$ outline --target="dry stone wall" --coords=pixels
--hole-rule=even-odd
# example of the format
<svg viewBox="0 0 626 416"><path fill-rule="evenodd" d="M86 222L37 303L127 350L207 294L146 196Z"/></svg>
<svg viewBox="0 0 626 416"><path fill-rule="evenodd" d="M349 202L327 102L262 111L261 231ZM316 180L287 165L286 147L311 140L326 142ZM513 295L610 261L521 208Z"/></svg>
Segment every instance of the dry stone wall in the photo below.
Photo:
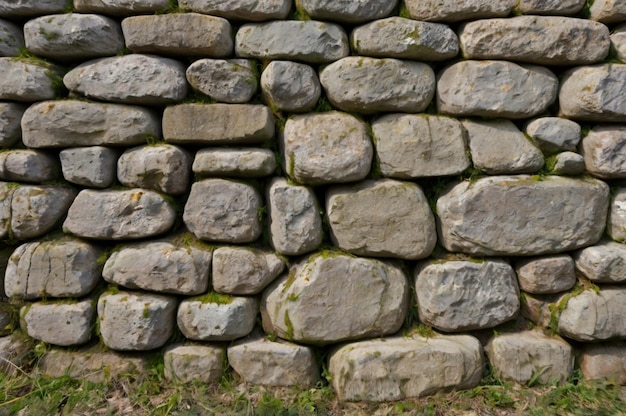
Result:
<svg viewBox="0 0 626 416"><path fill-rule="evenodd" d="M23 0L0 3L0 267L0 357L18 364L38 342L48 348L39 365L46 374L98 379L147 368L146 351L163 358L167 379L213 382L230 370L250 384L313 386L326 376L342 400L388 401L477 386L487 365L501 378L518 384L564 382L577 367L587 379L605 378L626 384L626 186L626 8L623 1L451 0L269 0L265 1L149 0Z"/></svg>

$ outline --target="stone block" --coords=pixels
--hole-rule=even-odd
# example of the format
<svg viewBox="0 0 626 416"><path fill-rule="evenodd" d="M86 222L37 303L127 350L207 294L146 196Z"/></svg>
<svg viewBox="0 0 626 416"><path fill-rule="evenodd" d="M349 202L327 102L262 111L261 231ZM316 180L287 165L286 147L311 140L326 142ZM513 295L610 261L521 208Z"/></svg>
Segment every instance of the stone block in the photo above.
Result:
<svg viewBox="0 0 626 416"><path fill-rule="evenodd" d="M554 166L551 171L552 174L559 175L581 175L585 173L585 164L583 156L577 153L573 152L563 152L556 155L554 162Z"/></svg>
<svg viewBox="0 0 626 416"><path fill-rule="evenodd" d="M599 125L592 128L588 134L582 141L581 152L583 156L586 169L592 175L605 179L626 178L626 156L622 151L626 143L626 126L618 125Z"/></svg>
<svg viewBox="0 0 626 416"><path fill-rule="evenodd" d="M116 16L124 16L134 14L153 14L161 10L165 10L169 5L169 0L73 0L74 10L81 13L97 13Z"/></svg>
<svg viewBox="0 0 626 416"><path fill-rule="evenodd" d="M67 5L67 0L21 0L19 1L7 1L0 4L0 16L11 18L25 18L55 13L63 13Z"/></svg>
<svg viewBox="0 0 626 416"><path fill-rule="evenodd" d="M284 261L271 251L257 249L250 247L236 247L219 247L213 253L212 276L212 287L216 292L237 295L255 295L259 293L277 277L283 270L285 266Z"/></svg>
<svg viewBox="0 0 626 416"><path fill-rule="evenodd" d="M356 24L387 17L392 13L398 4L398 0L328 0L298 0L296 6L307 15L314 19L335 21L344 24Z"/></svg>
<svg viewBox="0 0 626 416"><path fill-rule="evenodd" d="M96 311L91 298L82 301L70 302L36 302L22 307L20 311L21 326L30 337L51 344L61 346L71 346L83 344L90 340Z"/></svg>
<svg viewBox="0 0 626 416"><path fill-rule="evenodd" d="M22 135L21 126L21 119L27 107L25 105L17 103L7 103L0 103L0 147L7 148L15 145L20 139Z"/></svg>
<svg viewBox="0 0 626 416"><path fill-rule="evenodd" d="M622 187L616 187L611 196L609 208L609 216L608 216L606 232L613 240L621 242L626 241L626 188Z"/></svg>
<svg viewBox="0 0 626 416"><path fill-rule="evenodd" d="M589 11L591 19L597 21L604 23L617 23L626 21L626 4L619 0L604 0L590 3Z"/></svg>
<svg viewBox="0 0 626 416"><path fill-rule="evenodd" d="M179 5L184 8L200 13L208 14L223 17L228 19L250 21L280 20L286 19L293 3L289 0L265 0L261 1L255 0L223 0L219 2L203 0L179 0Z"/></svg>
<svg viewBox="0 0 626 416"><path fill-rule="evenodd" d="M119 156L119 152L113 149L101 146L92 146L81 148L69 148L62 150L59 154L63 176L66 181L79 185L87 187L100 188L106 188L112 185L116 178L117 162Z"/></svg>
<svg viewBox="0 0 626 416"><path fill-rule="evenodd" d="M518 259L514 263L520 289L525 292L535 294L552 294L566 291L572 288L576 283L576 276L574 262L571 256L567 254L545 256Z"/></svg>
<svg viewBox="0 0 626 416"><path fill-rule="evenodd" d="M59 172L59 164L58 159L50 154L39 150L25 149L14 149L0 153L0 179L7 181L23 182L30 183L40 183L57 179Z"/></svg>
<svg viewBox="0 0 626 416"><path fill-rule="evenodd" d="M611 44L611 50L615 55L616 59L622 63L626 63L626 25L622 24L615 28L612 32L610 36Z"/></svg>
<svg viewBox="0 0 626 416"><path fill-rule="evenodd" d="M585 0L519 0L516 6L516 11L524 14L543 15L574 15L581 11L585 4Z"/></svg>
<svg viewBox="0 0 626 416"><path fill-rule="evenodd" d="M31 338L25 337L23 334L13 333L11 335L0 337L0 371L9 376L18 374L19 369L25 367L31 358L31 353L34 347L34 342Z"/></svg>
<svg viewBox="0 0 626 416"><path fill-rule="evenodd" d="M22 26L9 21L0 19L0 56L18 56L20 49L25 47L24 35Z"/></svg>
<svg viewBox="0 0 626 416"><path fill-rule="evenodd" d="M580 364L580 368L584 378L587 380L604 380L621 385L626 385L626 346L624 342L616 342L614 343L590 344L584 345L581 355Z"/></svg>
<svg viewBox="0 0 626 416"><path fill-rule="evenodd" d="M275 155L270 149L258 148L236 147L238 148L205 148L197 151L192 166L192 171L196 174L202 176L235 177L252 178L269 176L276 170L277 166Z"/></svg>
<svg viewBox="0 0 626 416"><path fill-rule="evenodd" d="M516 0L409 0L405 0L405 4L408 12L411 18L417 20L430 21L453 22L468 20L474 20L492 17L506 17L512 12L518 1Z"/></svg>
<svg viewBox="0 0 626 416"><path fill-rule="evenodd" d="M524 132L530 136L539 149L547 156L563 151L575 151L581 138L581 128L579 124L573 121L564 118L554 117L542 117L533 120L525 126Z"/></svg>
<svg viewBox="0 0 626 416"><path fill-rule="evenodd" d="M0 100L16 101L21 102L32 102L52 99L57 96L59 85L62 74L61 68L43 61L25 58L7 57L0 57L0 72L3 76L0 80Z"/></svg>
<svg viewBox="0 0 626 416"><path fill-rule="evenodd" d="M604 240L595 245L584 248L573 253L576 268L580 273L593 282L600 283L608 283L615 284L626 283L626 245L621 243Z"/></svg>
<svg viewBox="0 0 626 416"><path fill-rule="evenodd" d="M196 61L187 68L186 75L189 84L196 90L208 96L217 102L235 104L241 104L249 102L252 98L257 90L258 82L253 67L254 63L250 60L240 59L201 59Z"/></svg>
<svg viewBox="0 0 626 416"><path fill-rule="evenodd" d="M300 63L288 61L272 61L265 68L262 73L260 82L263 96L268 105L273 106L283 111L300 113L313 110L317 103L321 95L322 88L315 70L311 66Z"/></svg>
<svg viewBox="0 0 626 416"><path fill-rule="evenodd" d="M221 347L209 345L172 345L165 350L164 357L164 376L166 380L176 381L184 383L199 382L208 383L212 383L221 381L225 369L223 364L225 353L225 349Z"/></svg>
<svg viewBox="0 0 626 416"><path fill-rule="evenodd" d="M64 186L42 185L23 185L14 189L11 200L11 208L10 225L13 237L23 240L39 237L52 230L66 214L76 195L74 189Z"/></svg>

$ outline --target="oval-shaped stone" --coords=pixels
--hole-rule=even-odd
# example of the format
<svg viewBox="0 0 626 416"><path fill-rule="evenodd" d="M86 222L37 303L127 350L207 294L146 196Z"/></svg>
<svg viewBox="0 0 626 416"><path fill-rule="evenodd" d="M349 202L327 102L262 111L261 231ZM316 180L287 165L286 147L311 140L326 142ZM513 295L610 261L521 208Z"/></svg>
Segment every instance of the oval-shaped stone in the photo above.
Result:
<svg viewBox="0 0 626 416"><path fill-rule="evenodd" d="M45 152L31 149L15 149L0 153L0 179L8 181L35 183L39 183L53 180L57 178L59 171L59 164L57 158Z"/></svg>
<svg viewBox="0 0 626 416"><path fill-rule="evenodd" d="M0 57L0 71L3 75L0 79L0 100L5 100L25 102L32 102L46 100L55 98L59 89L59 84L62 74L59 68L42 60L38 60L27 58L5 57Z"/></svg>
<svg viewBox="0 0 626 416"><path fill-rule="evenodd" d="M196 0L179 0L179 6L185 9L201 13L218 16L234 20L260 21L271 20L282 20L286 18L291 8L292 4L291 0L222 0L218 1Z"/></svg>
<svg viewBox="0 0 626 416"><path fill-rule="evenodd" d="M0 5L0 16L15 18L22 18L41 15L57 13L63 13L67 6L67 0L20 0L18 1L3 1Z"/></svg>
<svg viewBox="0 0 626 416"><path fill-rule="evenodd" d="M622 178L626 177L626 155L622 150L626 144L626 126L620 125L599 125L591 129L587 136L583 138L581 152L584 158L586 170L593 175L602 178Z"/></svg>
<svg viewBox="0 0 626 416"><path fill-rule="evenodd" d="M122 16L134 14L152 14L161 10L164 10L171 4L169 0L73 0L74 11L82 13L99 13L107 15Z"/></svg>
<svg viewBox="0 0 626 416"><path fill-rule="evenodd" d="M296 6L313 19L336 21L342 23L354 24L383 18L390 15L397 5L398 0L298 0Z"/></svg>
<svg viewBox="0 0 626 416"><path fill-rule="evenodd" d="M29 239L41 236L52 230L57 224L66 214L76 194L75 190L68 186L61 186L43 185L41 186L31 185L20 186L13 192L11 202L11 214L10 218L11 228L14 237L20 239Z"/></svg>
<svg viewBox="0 0 626 416"><path fill-rule="evenodd" d="M626 21L626 4L621 0L605 0L601 1L594 1L590 3L589 11L591 19L604 23L614 23Z"/></svg>
<svg viewBox="0 0 626 416"><path fill-rule="evenodd" d="M271 61L263 71L261 78L261 86L264 99L270 106L274 106L283 111L290 112L305 112L313 110L321 95L322 89L316 72L311 66L289 61Z"/></svg>
<svg viewBox="0 0 626 416"><path fill-rule="evenodd" d="M578 13L585 6L586 0L519 0L516 7L516 10L524 14L549 15L572 15Z"/></svg>
<svg viewBox="0 0 626 416"><path fill-rule="evenodd" d="M258 82L255 74L253 70L253 61L241 59L200 59L192 64L187 68L186 75L187 79L192 87L202 93L207 95L218 102L229 103L245 103L251 100L257 89Z"/></svg>
<svg viewBox="0 0 626 416"><path fill-rule="evenodd" d="M573 256L575 261L576 269L589 280L599 283L616 284L620 284L626 282L626 244L605 240L595 245L584 248L575 252Z"/></svg>
<svg viewBox="0 0 626 416"><path fill-rule="evenodd" d="M519 0L404 0L409 16L414 20L453 22L468 20L473 20L491 17L503 17L508 16Z"/></svg>

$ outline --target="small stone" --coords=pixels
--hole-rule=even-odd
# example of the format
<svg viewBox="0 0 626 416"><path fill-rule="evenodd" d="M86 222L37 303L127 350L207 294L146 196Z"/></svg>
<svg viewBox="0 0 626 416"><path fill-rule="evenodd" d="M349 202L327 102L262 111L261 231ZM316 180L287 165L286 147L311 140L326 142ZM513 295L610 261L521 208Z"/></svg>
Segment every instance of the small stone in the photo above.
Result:
<svg viewBox="0 0 626 416"><path fill-rule="evenodd" d="M626 240L626 188L622 187L617 187L612 192L609 208L609 215L607 223L607 233L613 240L622 242Z"/></svg>
<svg viewBox="0 0 626 416"><path fill-rule="evenodd" d="M0 19L0 56L18 56L20 49L25 47L23 28L9 21Z"/></svg>
<svg viewBox="0 0 626 416"><path fill-rule="evenodd" d="M34 347L34 343L32 339L17 333L10 334L12 335L0 337L0 369L4 374L12 376L17 374L21 368L24 368L32 358L32 352Z"/></svg>
<svg viewBox="0 0 626 416"><path fill-rule="evenodd" d="M626 245L619 243L605 240L600 242L595 245L576 251L573 256L576 264L576 269L592 282L603 283L612 283L614 284L626 282Z"/></svg>
<svg viewBox="0 0 626 416"><path fill-rule="evenodd" d="M203 176L234 177L253 178L271 175L275 171L277 166L275 154L270 149L256 148L240 148L207 148L199 150L196 154L193 162L192 169L195 174Z"/></svg>
<svg viewBox="0 0 626 416"><path fill-rule="evenodd" d="M104 188L111 186L116 177L118 151L107 147L96 146L81 148L70 148L62 150L59 154L63 176L66 181L79 185L87 187Z"/></svg>
<svg viewBox="0 0 626 416"><path fill-rule="evenodd" d="M525 133L529 135L542 152L547 156L563 151L575 151L581 138L581 128L579 124L573 121L567 119L556 117L542 117L532 121L525 126Z"/></svg>
<svg viewBox="0 0 626 416"><path fill-rule="evenodd" d="M124 16L134 14L153 14L161 10L165 10L169 5L169 0L73 0L74 10L81 13L97 13L118 16Z"/></svg>
<svg viewBox="0 0 626 416"><path fill-rule="evenodd" d="M252 98L256 91L258 82L252 67L252 61L243 59L202 59L196 61L187 68L186 76L189 83L193 88L208 96L218 102L236 104L249 102Z"/></svg>
<svg viewBox="0 0 626 416"><path fill-rule="evenodd" d="M573 152L562 152L555 156L554 166L551 171L552 174L559 175L580 175L585 173L585 165L583 156L577 153Z"/></svg>
<svg viewBox="0 0 626 416"><path fill-rule="evenodd" d="M551 294L566 291L572 288L576 283L576 277L573 258L566 254L556 255L538 257L526 258L515 261L515 270L517 274L519 285L522 291L534 294Z"/></svg>
<svg viewBox="0 0 626 416"><path fill-rule="evenodd" d="M586 380L603 380L620 385L626 385L626 346L623 341L618 343L586 344L582 350L582 357L580 361L580 368L583 375Z"/></svg>
<svg viewBox="0 0 626 416"><path fill-rule="evenodd" d="M604 0L590 3L589 11L591 19L597 21L604 23L616 23L626 21L626 4L619 0Z"/></svg>
<svg viewBox="0 0 626 416"><path fill-rule="evenodd" d="M478 1L474 0L405 0L405 4L408 12L411 18L416 20L433 21L454 22L466 20L474 20L491 17L506 17L512 12L518 1L516 0L491 0L487 1L483 0Z"/></svg>
<svg viewBox="0 0 626 416"><path fill-rule="evenodd" d="M20 0L16 1L8 1L0 3L0 16L12 18L22 18L57 13L63 13L67 6L67 0Z"/></svg>
<svg viewBox="0 0 626 416"><path fill-rule="evenodd" d="M599 125L592 128L586 137L583 138L581 152L584 158L585 165L588 172L595 176L606 179L619 178L626 178L626 156L622 151L626 143L626 126L616 125Z"/></svg>
<svg viewBox="0 0 626 416"><path fill-rule="evenodd" d="M0 100L4 100L24 102L32 102L46 100L56 98L62 74L59 68L44 61L35 60L26 58L6 57L0 57L0 72L3 76L0 80Z"/></svg>
<svg viewBox="0 0 626 416"><path fill-rule="evenodd" d="M20 312L21 325L30 337L50 344L62 346L70 346L84 344L91 338L95 313L95 309L91 298L73 303L43 302L36 302L23 307Z"/></svg>
<svg viewBox="0 0 626 416"><path fill-rule="evenodd" d="M10 181L33 183L38 183L55 180L58 175L58 160L51 155L41 151L29 149L16 149L0 153L0 179Z"/></svg>
<svg viewBox="0 0 626 416"><path fill-rule="evenodd" d="M4 148L8 148L15 145L20 139L22 135L21 126L21 119L27 107L25 105L16 103L0 103L0 147Z"/></svg>
<svg viewBox="0 0 626 416"><path fill-rule="evenodd" d="M271 61L264 70L261 76L261 87L264 99L270 106L274 106L280 110L288 112L307 112L313 110L320 98L322 89L317 75L314 69L309 65L288 61Z"/></svg>
<svg viewBox="0 0 626 416"><path fill-rule="evenodd" d="M223 364L225 352L224 348L208 345L175 345L167 348L164 354L164 375L165 379L185 383L198 382L209 383L218 382L222 379L224 371Z"/></svg>
<svg viewBox="0 0 626 416"><path fill-rule="evenodd" d="M610 36L611 44L611 48L612 52L616 55L616 59L623 63L626 63L626 25L622 24L613 30Z"/></svg>
<svg viewBox="0 0 626 416"><path fill-rule="evenodd" d="M223 0L219 1L195 0L179 0L180 7L200 13L209 14L235 20L260 21L271 20L282 20L286 19L293 3L289 0L265 0L261 1L255 0Z"/></svg>
<svg viewBox="0 0 626 416"><path fill-rule="evenodd" d="M521 297L521 305L520 312L523 317L538 327L545 330L549 330L554 334L558 320L558 313L553 312L558 310L559 305L567 295L567 292L563 293L547 295L535 295L528 293L524 293Z"/></svg>
<svg viewBox="0 0 626 416"><path fill-rule="evenodd" d="M516 11L525 14L552 15L574 15L581 11L587 1L584 0L519 0L516 6Z"/></svg>
<svg viewBox="0 0 626 416"><path fill-rule="evenodd" d="M259 293L283 271L285 264L278 256L271 252L248 247L219 247L213 252L212 283L213 289L219 293L223 293L235 295L254 295Z"/></svg>
<svg viewBox="0 0 626 416"><path fill-rule="evenodd" d="M21 240L35 238L43 235L52 230L57 223L65 216L76 194L72 188L61 186L44 185L40 186L19 186L13 193L11 201L11 229L14 237Z"/></svg>
<svg viewBox="0 0 626 416"><path fill-rule="evenodd" d="M298 0L296 6L313 19L336 21L340 23L352 24L361 23L386 17L390 15L397 6L398 0L315 0Z"/></svg>
<svg viewBox="0 0 626 416"><path fill-rule="evenodd" d="M11 230L11 220L12 216L11 205L13 196L17 187L10 183L4 182L0 182L0 239L8 239L12 231Z"/></svg>

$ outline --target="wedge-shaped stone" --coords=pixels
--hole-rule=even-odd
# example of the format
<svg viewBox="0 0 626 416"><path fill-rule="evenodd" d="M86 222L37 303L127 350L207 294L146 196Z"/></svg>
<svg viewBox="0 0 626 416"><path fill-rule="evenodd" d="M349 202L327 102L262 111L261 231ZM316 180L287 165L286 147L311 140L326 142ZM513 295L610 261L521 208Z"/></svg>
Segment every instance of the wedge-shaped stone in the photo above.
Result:
<svg viewBox="0 0 626 416"><path fill-rule="evenodd" d="M269 108L263 105L231 104L182 104L176 106L166 107L163 116L163 134L166 141L170 143L215 144L240 144L261 143L273 137L275 132L274 119Z"/></svg>
<svg viewBox="0 0 626 416"><path fill-rule="evenodd" d="M350 24L360 23L383 18L390 15L397 5L398 0L298 0L296 4L298 8L305 12L309 16L314 19L325 20L330 20Z"/></svg>
<svg viewBox="0 0 626 416"><path fill-rule="evenodd" d="M0 20L0 56L18 56L20 49L26 46L25 45L23 31L21 26L5 20Z"/></svg>
<svg viewBox="0 0 626 416"><path fill-rule="evenodd" d="M501 61L463 61L452 65L440 72L437 84L437 105L440 112L460 116L503 117L515 119L527 118L543 112L553 103L557 95L558 81L555 75L545 68L536 66L521 66L511 62Z"/></svg>
<svg viewBox="0 0 626 416"><path fill-rule="evenodd" d="M12 195L11 202L11 208L10 225L13 237L22 240L34 238L41 236L52 230L57 223L65 216L76 194L72 188L61 186L41 185L43 186L29 185L27 186L20 186L15 189Z"/></svg>
<svg viewBox="0 0 626 416"><path fill-rule="evenodd" d="M173 13L148 16L135 16L124 19L121 23L126 45L130 50L136 53L152 53L164 55L222 57L227 57L233 53L233 41L231 25L226 19L194 13Z"/></svg>
<svg viewBox="0 0 626 416"><path fill-rule="evenodd" d="M168 348L164 354L164 379L177 381L185 383L198 382L211 383L221 381L224 371L224 359L225 351L222 347L207 345L175 345Z"/></svg>
<svg viewBox="0 0 626 416"><path fill-rule="evenodd" d="M585 0L519 0L516 6L516 11L526 14L551 15L572 15L578 13L584 6L586 2Z"/></svg>
<svg viewBox="0 0 626 416"><path fill-rule="evenodd" d="M21 119L26 109L25 105L17 103L0 103L0 147L4 148L13 146L19 141L22 135L21 128Z"/></svg>
<svg viewBox="0 0 626 416"><path fill-rule="evenodd" d="M198 175L207 176L236 177L261 177L270 175L275 171L277 166L275 154L270 149L256 148L206 148L198 151L195 156L192 167L193 172Z"/></svg>
<svg viewBox="0 0 626 416"><path fill-rule="evenodd" d="M525 258L515 261L515 268L517 275L520 288L522 291L534 294L549 294L563 292L572 288L576 283L576 276L574 262L571 256L566 254L553 255L538 257Z"/></svg>
<svg viewBox="0 0 626 416"><path fill-rule="evenodd" d="M15 149L0 153L0 179L10 181L34 183L38 183L53 180L57 178L59 171L59 163L56 157L42 151L29 149Z"/></svg>
<svg viewBox="0 0 626 416"><path fill-rule="evenodd" d="M594 20L605 23L613 23L626 21L626 3L620 0L605 0L603 1L595 1L590 4L589 10L591 19Z"/></svg>
<svg viewBox="0 0 626 416"><path fill-rule="evenodd" d="M208 0L179 0L179 5L185 9L235 20L259 21L272 20L281 20L286 18L292 6L292 2L288 0L222 0L218 1Z"/></svg>
<svg viewBox="0 0 626 416"><path fill-rule="evenodd" d="M0 71L3 75L0 79L0 100L6 100L24 102L33 102L51 99L56 97L58 90L59 81L62 75L61 70L57 67L39 60L33 60L25 58L5 57L0 57Z"/></svg>
<svg viewBox="0 0 626 416"><path fill-rule="evenodd" d="M626 188L622 187L618 187L613 190L609 208L609 216L607 222L607 227L606 232L613 240L622 242L626 241Z"/></svg>
<svg viewBox="0 0 626 416"><path fill-rule="evenodd" d="M340 400L381 402L401 400L429 395L441 391L469 389L479 384L483 370L483 353L481 345L476 338L465 335L451 336L437 335L429 339L414 335L409 337L393 337L384 339L355 342L342 346L331 353L329 363L329 372L332 377L332 384Z"/></svg>
<svg viewBox="0 0 626 416"><path fill-rule="evenodd" d="M564 17L542 16L519 16L514 18L480 20L464 24L459 31L459 38L464 57L471 59L497 59L527 62L542 65L584 65L602 61L607 56L610 47L609 30L605 25L587 20Z"/></svg>
<svg viewBox="0 0 626 416"><path fill-rule="evenodd" d="M581 128L579 124L573 121L567 119L556 117L542 117L534 120L527 124L525 128L525 133L529 135L540 150L547 156L566 150L571 151L575 151L581 138Z"/></svg>
<svg viewBox="0 0 626 416"><path fill-rule="evenodd" d="M75 148L70 148L62 150L59 154L63 176L66 181L76 184L88 187L101 188L106 188L110 186L116 178L117 163L119 152L111 148L100 146L91 146L93 147Z"/></svg>
<svg viewBox="0 0 626 416"><path fill-rule="evenodd" d="M10 297L29 300L38 298L55 297L68 297L77 298L89 294L98 284L102 267L98 263L98 257L103 253L101 249L87 242L66 238L64 239L23 244L14 251L8 262L5 275L5 286L6 294Z"/></svg>
<svg viewBox="0 0 626 416"><path fill-rule="evenodd" d="M149 137L161 137L160 118L153 112L146 108L134 106L98 103L74 100L65 100L61 101L48 101L35 104L28 108L24 114L21 121L24 144L31 148L62 147L93 146L99 145L114 146L129 146L145 143Z"/></svg>
<svg viewBox="0 0 626 416"><path fill-rule="evenodd" d="M346 57L325 67L320 72L320 81L330 102L336 107L344 111L366 113L389 112L409 112L416 113L425 110L432 100L435 90L435 76L430 66L423 63L393 59L381 59L362 57Z"/></svg>
<svg viewBox="0 0 626 416"><path fill-rule="evenodd" d="M626 344L622 342L614 343L587 344L583 347L580 362L580 368L583 375L586 380L606 380L621 385L626 385Z"/></svg>
<svg viewBox="0 0 626 416"><path fill-rule="evenodd" d="M55 60L81 60L116 55L116 53L124 48L124 37L119 23L112 19L100 15L90 14L66 13L68 14L49 15L28 21L24 26L24 35L26 47L33 54Z"/></svg>
<svg viewBox="0 0 626 416"><path fill-rule="evenodd" d="M384 262L372 259L358 258L336 253L315 253L293 265L288 275L282 277L267 288L263 295L261 310L264 329L266 333L274 334L282 338L306 344L326 344L392 334L400 328L407 312L409 291L407 279L400 267L390 262Z"/></svg>
<svg viewBox="0 0 626 416"><path fill-rule="evenodd" d="M349 45L348 38L344 30L339 26L334 24L315 21L275 21L261 24L246 24L237 31L235 42L235 49L237 56L265 60L271 60L284 59L318 64L331 62L343 58L349 54Z"/></svg>
<svg viewBox="0 0 626 416"><path fill-rule="evenodd" d="M594 282L603 283L612 283L616 284L626 282L626 245L611 241L602 241L595 245L590 246L575 252L574 257L577 270L590 280Z"/></svg>
<svg viewBox="0 0 626 416"><path fill-rule="evenodd" d="M0 3L0 16L15 18L22 18L34 16L43 15L54 13L63 13L67 5L67 0L20 0L18 1L7 1Z"/></svg>
<svg viewBox="0 0 626 416"><path fill-rule="evenodd" d="M459 51L459 43L456 34L447 25L413 20L396 16L375 21L356 28L352 33L350 39L356 53L360 55L379 57L383 57L429 61L440 61L455 57Z"/></svg>
<svg viewBox="0 0 626 416"><path fill-rule="evenodd" d="M187 68L186 75L188 81L193 88L207 95L218 102L238 104L236 103L245 103L251 100L257 89L258 83L256 76L253 70L253 61L244 59L200 59L192 64Z"/></svg>
<svg viewBox="0 0 626 416"><path fill-rule="evenodd" d="M572 176L584 174L585 172L585 165L583 156L577 153L573 152L563 152L556 155L554 161L554 166L550 172L551 174L560 175L572 175Z"/></svg>
<svg viewBox="0 0 626 416"><path fill-rule="evenodd" d="M151 55L129 54L129 55L98 59L86 62L76 67L65 75L63 82L68 89L75 94L99 100L130 104L161 105L179 101L186 96L188 88L183 64L174 60Z"/></svg>
<svg viewBox="0 0 626 416"><path fill-rule="evenodd" d="M509 15L518 2L517 0L405 0L405 4L408 12L411 18L416 20L433 21L454 22L466 20L473 20L491 17L504 17Z"/></svg>
<svg viewBox="0 0 626 416"><path fill-rule="evenodd" d="M268 105L277 107L279 109L288 112L305 112L313 110L321 95L322 89L317 75L314 69L309 65L288 61L271 61L263 71L261 78L261 85L263 96Z"/></svg>
<svg viewBox="0 0 626 416"><path fill-rule="evenodd" d="M165 9L170 5L169 0L73 0L74 10L81 13L98 13L117 16L122 16L134 14L151 14Z"/></svg>
<svg viewBox="0 0 626 416"><path fill-rule="evenodd" d="M30 337L52 345L67 346L84 344L91 338L93 325L95 317L95 309L91 298L73 303L59 302L37 302L23 306L20 312L21 325Z"/></svg>
<svg viewBox="0 0 626 416"><path fill-rule="evenodd" d="M481 178L472 183L463 182L448 190L437 202L440 231L440 242L448 251L482 255L538 255L564 252L596 243L602 235L606 221L609 187L603 182L592 179L583 180L554 176L545 177L541 181L526 175Z"/></svg>
<svg viewBox="0 0 626 416"><path fill-rule="evenodd" d="M329 188L326 194L326 209L333 243L339 248L358 255L378 257L390 257L415 260L429 256L434 248L437 240L434 217L422 189L417 184L386 179L360 182L356 185Z"/></svg>
<svg viewBox="0 0 626 416"><path fill-rule="evenodd" d="M218 247L213 254L212 277L212 287L216 292L237 295L254 295L259 293L281 273L286 265L274 252L247 247Z"/></svg>
<svg viewBox="0 0 626 416"><path fill-rule="evenodd" d="M279 137L283 164L283 169L291 179L301 183L314 185L349 182L361 180L366 177L370 170L373 153L373 147L367 126L364 122L349 114L333 111L322 113L313 113L291 117L286 122L283 134Z"/></svg>
<svg viewBox="0 0 626 416"><path fill-rule="evenodd" d="M622 150L626 144L626 125L600 125L592 128L588 134L582 141L581 153L583 153L586 170L593 175L602 178L610 179L615 178L626 178L626 155Z"/></svg>
<svg viewBox="0 0 626 416"><path fill-rule="evenodd" d="M78 195L69 209L66 220L63 225L64 232L76 235L80 237L107 240L123 240L150 237L166 232L173 226L176 218L176 211L164 197L153 191L141 189L132 189L130 190L82 190Z"/></svg>

